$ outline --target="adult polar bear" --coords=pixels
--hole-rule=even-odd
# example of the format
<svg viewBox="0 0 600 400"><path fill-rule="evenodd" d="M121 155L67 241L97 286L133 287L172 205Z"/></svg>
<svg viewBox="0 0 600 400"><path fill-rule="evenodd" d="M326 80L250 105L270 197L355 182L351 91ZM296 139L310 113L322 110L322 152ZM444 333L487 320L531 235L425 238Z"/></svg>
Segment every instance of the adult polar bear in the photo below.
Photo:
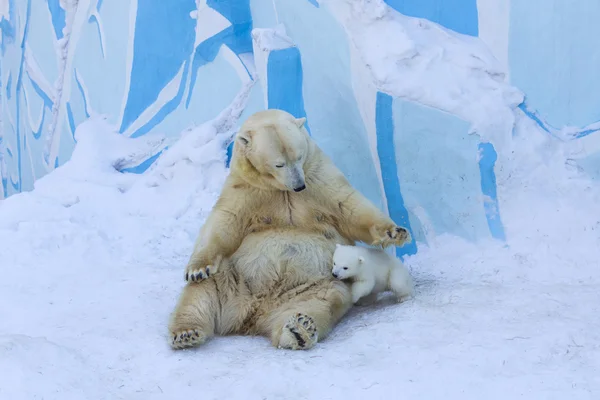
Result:
<svg viewBox="0 0 600 400"><path fill-rule="evenodd" d="M326 336L353 304L349 286L331 276L332 257L337 244L353 244L357 241L384 246L404 244L411 239L408 230L397 225L350 185L342 173L311 139L304 127L305 118L296 119L287 112L272 109L252 114L242 126L236 137L230 171L219 198L201 230L185 272L187 282L170 320L171 346L176 349L197 346L215 334L232 334L263 335L270 338L274 346L291 349L307 349Z"/></svg>

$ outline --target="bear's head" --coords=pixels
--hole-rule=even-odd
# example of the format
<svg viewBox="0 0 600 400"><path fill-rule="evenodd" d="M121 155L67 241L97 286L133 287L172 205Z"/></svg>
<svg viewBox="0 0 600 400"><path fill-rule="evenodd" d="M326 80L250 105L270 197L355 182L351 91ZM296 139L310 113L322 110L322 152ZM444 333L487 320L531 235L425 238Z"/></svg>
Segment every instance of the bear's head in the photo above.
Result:
<svg viewBox="0 0 600 400"><path fill-rule="evenodd" d="M258 112L249 117L241 127L236 137L231 165L231 172L239 174L245 181L256 187L288 191L300 192L306 188L305 173L305 164L310 154L312 144L304 126L306 118L296 118L283 110L272 109Z"/></svg>
<svg viewBox="0 0 600 400"><path fill-rule="evenodd" d="M361 249L356 246L352 246L337 244L333 257L332 276L338 279L348 279L357 276L364 263L364 258L361 253Z"/></svg>

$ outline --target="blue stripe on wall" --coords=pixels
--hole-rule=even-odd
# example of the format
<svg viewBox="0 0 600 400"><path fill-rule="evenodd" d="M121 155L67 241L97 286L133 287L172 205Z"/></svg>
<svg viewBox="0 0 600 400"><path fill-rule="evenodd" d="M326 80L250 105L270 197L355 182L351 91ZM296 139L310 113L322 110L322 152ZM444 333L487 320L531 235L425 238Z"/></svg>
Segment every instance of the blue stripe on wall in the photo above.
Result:
<svg viewBox="0 0 600 400"><path fill-rule="evenodd" d="M73 138L75 141L75 131L76 127L74 119L73 112L71 106L69 102L66 103L66 108L69 126Z"/></svg>
<svg viewBox="0 0 600 400"><path fill-rule="evenodd" d="M124 168L119 171L123 173L128 173L141 174L147 170L160 156L168 147L166 147L160 151L156 154L150 157L138 165L133 167Z"/></svg>
<svg viewBox="0 0 600 400"><path fill-rule="evenodd" d="M44 125L44 121L46 116L46 112L47 108L43 106L42 110L42 114L39 125L38 126L37 131L32 132L32 134L35 140L36 140L40 139Z"/></svg>
<svg viewBox="0 0 600 400"><path fill-rule="evenodd" d="M195 20L190 17L190 12L196 9L195 0L172 0L166 1L138 0L138 6L135 32L133 61L129 93L120 129L122 134L142 113L145 109L155 101L161 91L176 75L184 62L192 52L195 38Z"/></svg>
<svg viewBox="0 0 600 400"><path fill-rule="evenodd" d="M15 190L20 192L22 187L22 162L21 125L21 102L20 100L23 83L23 77L25 57L25 45L28 35L31 10L31 0L27 0L27 4L24 31L20 47L21 47L21 55L19 69L15 90L16 94L15 96L16 100L16 130L17 152L18 181ZM10 5L14 7L14 4Z"/></svg>
<svg viewBox="0 0 600 400"><path fill-rule="evenodd" d="M194 87L196 82L197 70L204 65L213 61L218 53L219 49L223 44L227 46L237 55L248 52L252 52L252 40L251 35L252 25L252 17L250 7L250 0L208 0L207 5L224 16L232 25L201 43L196 47L192 64L190 88L185 108L189 107Z"/></svg>
<svg viewBox="0 0 600 400"><path fill-rule="evenodd" d="M178 91L175 97L166 103L149 121L134 132L131 135L132 138L138 137L148 133L151 129L162 121L173 111L180 105L182 100L186 82L187 82L187 76L189 69L189 62L185 61L184 68L180 84Z"/></svg>
<svg viewBox="0 0 600 400"><path fill-rule="evenodd" d="M267 68L268 100L268 109L280 109L288 112L297 118L306 117L303 95L303 75L300 51L297 47L292 47L286 49L271 51L269 54ZM308 123L305 123L306 129L310 132Z"/></svg>
<svg viewBox="0 0 600 400"><path fill-rule="evenodd" d="M492 237L504 241L506 240L504 228L500 216L499 203L497 197L496 177L494 171L495 163L497 159L497 154L494 147L491 143L480 143L478 147L480 153L479 162L479 166L481 178L481 190L484 196L484 209L489 229Z"/></svg>
<svg viewBox="0 0 600 400"><path fill-rule="evenodd" d="M267 60L268 104L268 109L280 109L288 112L297 118L306 117L303 95L303 75L300 51L295 47L284 49L271 51ZM229 167L232 153L233 142L227 146L227 153L226 166ZM305 126L310 135L310 129L307 121Z"/></svg>
<svg viewBox="0 0 600 400"><path fill-rule="evenodd" d="M417 253L417 248L407 211L404 205L397 171L394 137L393 110L392 112L393 97L384 93L378 91L376 101L376 124L377 146L385 195L387 199L388 211L391 218L395 223L408 229L414 240L402 247L396 247L396 254L399 258L404 255L411 255Z"/></svg>
<svg viewBox="0 0 600 400"><path fill-rule="evenodd" d="M43 91L43 89L32 79L31 78L28 72L27 71L27 75L31 84L35 91L40 97L43 101L45 106L52 108L54 102L53 101L47 93Z"/></svg>
<svg viewBox="0 0 600 400"><path fill-rule="evenodd" d="M524 114L532 120L542 129L549 134L558 139L557 133L559 130L552 126L541 118L538 112L530 109L526 101L523 101L518 107ZM572 139L579 139L594 133L600 132L600 128L595 128L589 129L585 128L581 128L573 131L570 135Z"/></svg>
<svg viewBox="0 0 600 400"><path fill-rule="evenodd" d="M251 23L252 19L250 4L250 0L207 0L207 5L221 14L234 25L247 23Z"/></svg>
<svg viewBox="0 0 600 400"><path fill-rule="evenodd" d="M186 108L189 107L196 81L198 69L204 65L213 61L216 57L221 46L224 44L230 48L235 54L239 54L248 52L252 52L252 45L250 33L252 29L252 22L235 26L231 26L222 31L201 43L196 47L192 64L192 73L189 92L186 102Z"/></svg>
<svg viewBox="0 0 600 400"><path fill-rule="evenodd" d="M74 74L77 86L80 92L83 102L83 108L86 118L89 118L90 116L88 112L88 107L87 100L84 89L79 79L77 74Z"/></svg>
<svg viewBox="0 0 600 400"><path fill-rule="evenodd" d="M48 7L51 14L52 22L53 27L55 32L56 38L59 39L63 38L63 28L65 27L66 21L65 11L60 5L60 0L47 0Z"/></svg>
<svg viewBox="0 0 600 400"><path fill-rule="evenodd" d="M8 74L8 78L6 86L6 95L8 100L10 100L12 96L12 74L10 71Z"/></svg>
<svg viewBox="0 0 600 400"><path fill-rule="evenodd" d="M15 29L16 17L14 0L9 0L9 20L6 20L3 15L0 19L0 33L2 40L0 43L0 49L3 55L4 55L6 44L14 42L15 38Z"/></svg>
<svg viewBox="0 0 600 400"><path fill-rule="evenodd" d="M478 36L478 19L477 0L384 0L388 5L404 15L427 19L457 32L473 36Z"/></svg>

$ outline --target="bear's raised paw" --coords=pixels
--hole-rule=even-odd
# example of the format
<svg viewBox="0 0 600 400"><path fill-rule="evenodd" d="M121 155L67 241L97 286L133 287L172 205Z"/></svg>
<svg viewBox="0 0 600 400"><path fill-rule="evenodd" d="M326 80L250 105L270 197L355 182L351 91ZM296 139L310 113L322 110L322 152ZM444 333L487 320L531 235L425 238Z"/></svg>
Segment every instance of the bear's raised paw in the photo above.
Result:
<svg viewBox="0 0 600 400"><path fill-rule="evenodd" d="M283 328L279 343L278 348L297 350L304 350L312 348L318 342L318 334L315 322L312 317L301 313L297 313L289 319Z"/></svg>
<svg viewBox="0 0 600 400"><path fill-rule="evenodd" d="M411 236L409 232L406 228L394 225L375 225L370 229L373 241L370 245L386 247L391 245L402 246L411 241Z"/></svg>
<svg viewBox="0 0 600 400"><path fill-rule="evenodd" d="M206 336L198 329L191 329L187 330L181 331L172 334L171 347L174 349L181 349L194 347L203 344L206 340Z"/></svg>

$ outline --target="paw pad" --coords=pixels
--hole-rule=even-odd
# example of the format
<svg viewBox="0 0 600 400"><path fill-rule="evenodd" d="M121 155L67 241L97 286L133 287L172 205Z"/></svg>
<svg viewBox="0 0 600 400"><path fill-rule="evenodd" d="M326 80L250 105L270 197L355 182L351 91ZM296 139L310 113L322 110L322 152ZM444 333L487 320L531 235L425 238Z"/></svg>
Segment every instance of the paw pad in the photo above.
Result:
<svg viewBox="0 0 600 400"><path fill-rule="evenodd" d="M314 346L318 339L318 334L315 323L312 317L301 313L297 313L289 319L284 327L284 331L288 331L293 339L291 343L286 343L281 347L293 349L308 349Z"/></svg>
<svg viewBox="0 0 600 400"><path fill-rule="evenodd" d="M197 329L193 329L179 332L174 334L171 342L171 346L175 349L180 349L192 347L199 345L204 343L205 339L204 335Z"/></svg>

